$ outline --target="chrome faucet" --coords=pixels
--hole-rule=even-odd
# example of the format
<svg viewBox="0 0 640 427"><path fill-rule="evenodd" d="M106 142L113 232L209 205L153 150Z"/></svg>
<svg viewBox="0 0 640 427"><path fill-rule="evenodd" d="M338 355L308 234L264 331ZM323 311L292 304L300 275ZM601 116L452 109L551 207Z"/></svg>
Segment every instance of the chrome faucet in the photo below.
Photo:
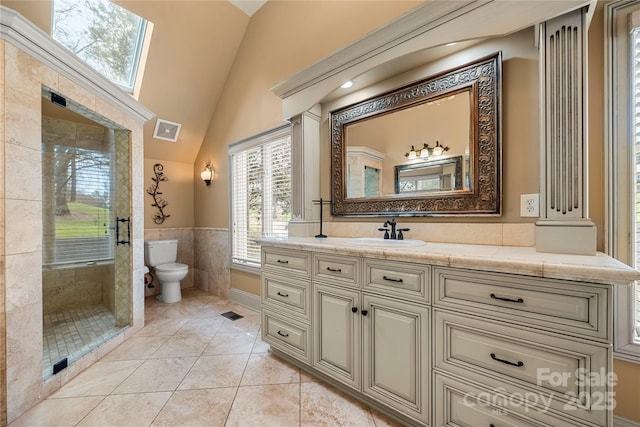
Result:
<svg viewBox="0 0 640 427"><path fill-rule="evenodd" d="M397 224L394 218L390 219L392 220L388 220L383 224L383 228L377 229L380 231L384 231L385 233L383 239L399 240L403 240L404 238L403 232L410 231L409 228L396 228ZM391 230L388 229L389 225L391 228ZM396 234L396 229L398 230Z"/></svg>

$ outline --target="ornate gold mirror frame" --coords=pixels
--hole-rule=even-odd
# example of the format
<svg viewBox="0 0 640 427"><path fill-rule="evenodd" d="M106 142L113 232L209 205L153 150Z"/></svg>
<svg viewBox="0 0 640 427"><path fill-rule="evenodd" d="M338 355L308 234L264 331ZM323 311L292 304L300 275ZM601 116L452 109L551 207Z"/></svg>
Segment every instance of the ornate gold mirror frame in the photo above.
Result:
<svg viewBox="0 0 640 427"><path fill-rule="evenodd" d="M331 150L332 214L338 216L404 216L501 215L501 145L500 136L501 114L501 52L474 62L392 91L331 112L330 117ZM436 100L463 91L469 91L471 103L468 185L459 190L405 194L396 194L374 197L347 198L346 128L349 125ZM398 150L404 149L411 142L397 141Z"/></svg>

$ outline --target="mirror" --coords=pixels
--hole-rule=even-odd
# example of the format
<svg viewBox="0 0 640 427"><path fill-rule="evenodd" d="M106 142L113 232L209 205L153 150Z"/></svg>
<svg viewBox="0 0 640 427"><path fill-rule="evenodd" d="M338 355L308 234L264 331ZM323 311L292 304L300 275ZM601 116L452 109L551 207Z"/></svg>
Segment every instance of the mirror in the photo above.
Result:
<svg viewBox="0 0 640 427"><path fill-rule="evenodd" d="M499 131L501 54L497 53L491 56L330 113L331 135L333 215L404 215L409 216L467 214L500 215L500 168Z"/></svg>
<svg viewBox="0 0 640 427"><path fill-rule="evenodd" d="M416 164L395 166L395 194L408 193L421 193L462 190L462 156L448 158L439 160L434 160Z"/></svg>

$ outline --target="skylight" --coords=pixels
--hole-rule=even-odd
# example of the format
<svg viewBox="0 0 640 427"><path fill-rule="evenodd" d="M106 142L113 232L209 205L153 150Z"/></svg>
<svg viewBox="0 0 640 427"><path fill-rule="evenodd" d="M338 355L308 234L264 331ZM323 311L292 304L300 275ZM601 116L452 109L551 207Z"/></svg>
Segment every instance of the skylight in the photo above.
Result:
<svg viewBox="0 0 640 427"><path fill-rule="evenodd" d="M103 75L129 92L133 92L137 74L147 21L108 0L53 0L53 27L52 34L54 38Z"/></svg>

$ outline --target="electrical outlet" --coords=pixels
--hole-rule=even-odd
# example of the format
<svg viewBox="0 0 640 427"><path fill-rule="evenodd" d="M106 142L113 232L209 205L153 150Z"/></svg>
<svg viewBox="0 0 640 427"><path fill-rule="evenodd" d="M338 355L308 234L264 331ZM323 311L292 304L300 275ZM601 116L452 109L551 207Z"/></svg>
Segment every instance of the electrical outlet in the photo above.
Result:
<svg viewBox="0 0 640 427"><path fill-rule="evenodd" d="M539 217L539 194L522 194L521 196L520 217Z"/></svg>

